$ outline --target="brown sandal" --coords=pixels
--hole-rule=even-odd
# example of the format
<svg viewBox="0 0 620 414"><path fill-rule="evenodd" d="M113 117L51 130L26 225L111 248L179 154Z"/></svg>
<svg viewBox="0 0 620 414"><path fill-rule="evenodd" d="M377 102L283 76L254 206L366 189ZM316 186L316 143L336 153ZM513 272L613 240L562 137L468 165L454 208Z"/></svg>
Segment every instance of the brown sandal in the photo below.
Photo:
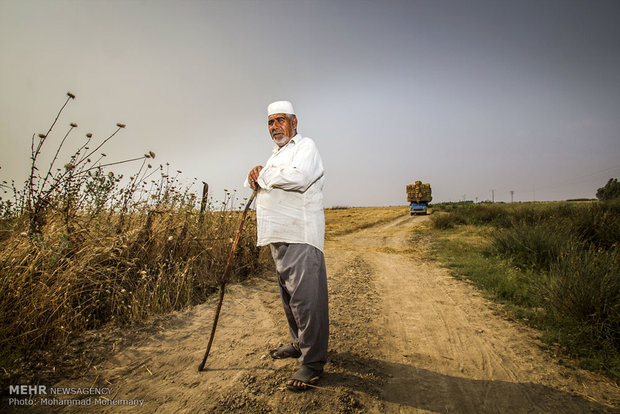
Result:
<svg viewBox="0 0 620 414"><path fill-rule="evenodd" d="M299 358L302 354L300 350L296 348L293 344L288 344L290 345L280 347L277 349L269 351L271 358L275 359L294 358Z"/></svg>

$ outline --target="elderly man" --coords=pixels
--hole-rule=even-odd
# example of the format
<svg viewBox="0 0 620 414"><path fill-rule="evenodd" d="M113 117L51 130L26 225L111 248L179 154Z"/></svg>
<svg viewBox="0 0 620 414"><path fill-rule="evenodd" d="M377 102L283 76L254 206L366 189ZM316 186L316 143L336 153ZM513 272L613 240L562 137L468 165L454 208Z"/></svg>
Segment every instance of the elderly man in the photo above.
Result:
<svg viewBox="0 0 620 414"><path fill-rule="evenodd" d="M329 328L326 268L323 251L324 245L324 220L322 191L324 180L324 170L321 158L313 140L297 133L298 121L291 103L287 101L279 101L268 105L268 128L274 143L273 153L264 166L256 166L249 172L245 185L257 189L257 218L258 246L269 245L274 259L281 297L289 328L292 343L269 352L273 359L298 358L302 365L287 384L287 388L297 391L303 391L318 381L327 359Z"/></svg>

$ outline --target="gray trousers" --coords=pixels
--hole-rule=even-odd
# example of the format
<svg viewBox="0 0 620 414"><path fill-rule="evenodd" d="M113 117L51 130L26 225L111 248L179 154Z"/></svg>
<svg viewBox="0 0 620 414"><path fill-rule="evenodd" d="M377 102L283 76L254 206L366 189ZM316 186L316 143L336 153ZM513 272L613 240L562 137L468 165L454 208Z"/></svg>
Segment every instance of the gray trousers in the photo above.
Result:
<svg viewBox="0 0 620 414"><path fill-rule="evenodd" d="M298 359L301 363L317 370L322 369L327 360L329 329L327 285L326 267L323 252L313 246L307 244L287 243L274 243L270 245L276 268L282 302L289 326L289 332L293 342L300 350L303 355Z"/></svg>

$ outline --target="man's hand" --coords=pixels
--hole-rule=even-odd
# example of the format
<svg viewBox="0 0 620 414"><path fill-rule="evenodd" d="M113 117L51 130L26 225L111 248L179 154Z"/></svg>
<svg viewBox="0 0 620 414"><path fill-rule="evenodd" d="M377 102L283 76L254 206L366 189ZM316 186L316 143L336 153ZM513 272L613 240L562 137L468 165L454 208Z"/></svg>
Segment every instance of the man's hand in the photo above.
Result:
<svg viewBox="0 0 620 414"><path fill-rule="evenodd" d="M256 181L258 178L260 172L263 168L263 166L256 166L249 172L248 176L248 180L252 188L255 190L259 187Z"/></svg>

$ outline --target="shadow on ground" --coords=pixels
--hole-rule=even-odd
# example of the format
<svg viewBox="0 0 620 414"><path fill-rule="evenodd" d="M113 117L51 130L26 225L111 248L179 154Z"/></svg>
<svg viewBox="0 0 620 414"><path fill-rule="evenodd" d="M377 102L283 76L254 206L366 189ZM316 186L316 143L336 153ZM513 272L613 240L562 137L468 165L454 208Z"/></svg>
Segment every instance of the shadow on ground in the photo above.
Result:
<svg viewBox="0 0 620 414"><path fill-rule="evenodd" d="M469 413L494 412L503 413L560 412L583 413L620 412L620 410L592 401L578 395L533 383L515 383L497 380L479 380L445 375L409 365L388 362L361 356L347 352L339 353L331 352L330 357L330 364L344 369L335 369L336 373L326 373L321 382L322 387L333 387L348 389L353 392L362 392L386 402L434 412L450 412Z"/></svg>

